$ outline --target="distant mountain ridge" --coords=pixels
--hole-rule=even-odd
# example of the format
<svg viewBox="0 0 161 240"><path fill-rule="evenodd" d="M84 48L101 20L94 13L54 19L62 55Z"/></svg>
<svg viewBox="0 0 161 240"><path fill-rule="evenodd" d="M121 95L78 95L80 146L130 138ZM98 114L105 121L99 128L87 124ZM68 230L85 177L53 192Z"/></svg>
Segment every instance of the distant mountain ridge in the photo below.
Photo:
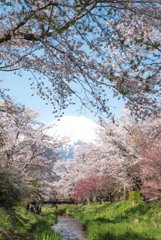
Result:
<svg viewBox="0 0 161 240"><path fill-rule="evenodd" d="M61 152L62 160L64 160L73 159L75 152L80 148L87 144L87 143L79 141L77 142L76 142L72 145L66 146L62 146Z"/></svg>

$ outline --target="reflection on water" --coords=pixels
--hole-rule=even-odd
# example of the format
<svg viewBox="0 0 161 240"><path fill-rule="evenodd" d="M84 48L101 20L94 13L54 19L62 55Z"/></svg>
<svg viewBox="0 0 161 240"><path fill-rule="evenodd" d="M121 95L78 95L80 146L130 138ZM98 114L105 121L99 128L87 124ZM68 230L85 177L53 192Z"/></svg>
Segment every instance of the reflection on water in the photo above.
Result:
<svg viewBox="0 0 161 240"><path fill-rule="evenodd" d="M60 216L58 219L58 223L54 226L52 228L54 231L59 232L61 236L62 236L64 240L86 240L86 236L84 231L83 231L81 223L76 219L69 217Z"/></svg>

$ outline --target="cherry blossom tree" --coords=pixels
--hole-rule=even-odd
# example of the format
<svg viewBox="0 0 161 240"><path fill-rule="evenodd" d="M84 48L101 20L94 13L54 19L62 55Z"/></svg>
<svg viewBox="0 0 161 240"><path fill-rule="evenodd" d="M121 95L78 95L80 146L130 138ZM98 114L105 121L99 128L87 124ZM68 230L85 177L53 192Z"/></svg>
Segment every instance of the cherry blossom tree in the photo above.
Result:
<svg viewBox="0 0 161 240"><path fill-rule="evenodd" d="M142 191L144 195L146 200L150 201L158 199L161 199L161 149L160 151L161 143L161 134L154 140L152 144L147 147L142 154L143 160L140 166L141 175L143 180Z"/></svg>
<svg viewBox="0 0 161 240"><path fill-rule="evenodd" d="M147 196L151 194L151 199L156 197L159 191L159 185L153 183L160 181L157 179L159 168L159 158L156 156L159 156L160 136L161 123L160 116L158 119L154 116L142 121L137 120L131 116L131 114L126 111L126 112L118 121L114 121L110 124L102 120L101 123L102 128L99 134L100 141L102 141L102 145L112 144L116 150L114 152L113 157L112 154L110 158L113 165L111 168L111 172L117 177L116 179L119 183L119 181L128 189L136 190L142 192ZM122 160L121 165L119 160L112 161L115 155ZM156 190L154 192L152 185L155 185ZM147 185L151 183L151 188ZM158 170L154 168L157 168L158 163ZM156 173L156 179L154 178Z"/></svg>
<svg viewBox="0 0 161 240"><path fill-rule="evenodd" d="M93 179L87 178L85 179L79 180L76 185L76 190L72 197L73 197L73 198L77 203L86 202L84 201L90 202L90 200L94 197L95 191L95 181L94 183Z"/></svg>
<svg viewBox="0 0 161 240"><path fill-rule="evenodd" d="M64 193L67 197L69 193L71 197L74 193L74 198L78 201L84 201L81 199L91 198L95 196L97 197L96 185L94 183L93 179L100 179L102 175L111 179L114 187L112 191L112 197L126 199L129 191L137 191L144 195L147 198L153 199L160 198L160 150L161 122L160 118L152 117L143 121L144 120L136 120L127 110L124 115L118 120L113 119L113 122L107 122L102 119L100 122L100 127L97 131L97 139L92 143L85 145L79 149L77 149L73 159L69 161L59 161L55 164L59 177L59 181L54 183L54 187L59 192ZM99 187L101 190L101 184L101 183Z"/></svg>
<svg viewBox="0 0 161 240"><path fill-rule="evenodd" d="M134 165L138 164L138 159L132 150L127 144L128 140L128 131L121 124L107 123L102 121L100 128L98 132L98 137L95 143L91 143L84 146L77 150L75 154L74 159L67 162L58 161L55 166L57 167L60 178L58 182L54 183L58 190L59 191L64 191L64 185L66 190L66 193L72 195L76 190L76 184L83 179L88 179L88 176L95 178L103 176L107 176L113 180L117 186L117 191L125 191L122 189L133 189L136 184L134 178L137 178L137 172L133 171L134 169Z"/></svg>
<svg viewBox="0 0 161 240"><path fill-rule="evenodd" d="M68 195L69 194L70 196L76 193L77 183L86 180L92 184L93 179L97 179L101 179L103 175L106 179L106 175L109 179L115 179L115 183L117 178L117 185L125 179L124 172L122 168L123 167L122 163L123 159L120 160L117 154L116 149L114 149L112 145L108 144L109 145L103 144L93 144L91 143L77 150L73 159L69 161L64 162L60 160L55 165L57 173L60 178L58 182L54 182L54 187L59 193ZM92 176L89 181L87 177ZM101 190L101 183L99 186ZM108 188L108 183L107 186Z"/></svg>
<svg viewBox="0 0 161 240"><path fill-rule="evenodd" d="M155 116L151 117L145 121L137 121L129 115L125 114L127 115L122 117L119 125L118 125L121 131L121 134L116 130L118 134L116 140L116 135L114 136L113 132L110 131L112 137L112 141L115 143L119 142L119 144L116 144L124 153L126 155L127 159L124 166L124 170L126 173L126 179L131 182L131 186L133 190L141 191L146 200L160 199L160 193L161 189L160 182L160 148L161 130L160 132L161 126L161 121L160 117L156 118ZM109 132L108 124L103 123L104 127L107 129L106 134ZM120 128L120 124L123 128Z"/></svg>
<svg viewBox="0 0 161 240"><path fill-rule="evenodd" d="M54 181L56 177L56 174L53 169L53 165L59 156L59 150L61 142L56 139L49 137L46 133L49 127L46 127L42 124L37 121L37 113L20 105L16 104L10 99L6 99L0 103L0 147L0 165L2 169L11 173L14 173L15 179L19 179L18 184L23 188L28 189L32 191L37 191L38 187L42 186L43 190L47 191L50 186L50 183Z"/></svg>
<svg viewBox="0 0 161 240"><path fill-rule="evenodd" d="M80 179L76 184L76 189L72 197L77 203L81 203L87 201L88 203L91 201L101 201L101 199L110 200L111 200L111 193L114 189L113 185L112 187L112 182L110 178L106 176L97 176L95 177L89 177L84 179Z"/></svg>
<svg viewBox="0 0 161 240"><path fill-rule="evenodd" d="M160 89L161 85L160 76L161 60L160 35L161 7L160 2L151 0L128 1L120 0L113 1L91 0L72 0L68 1L50 0L16 0L12 1L0 1L1 12L0 15L0 71L13 71L21 75L23 74L22 69L28 72L31 83L31 88L36 88L37 92L46 103L51 102L54 107L54 112L60 109L62 113L67 106L75 103L75 97L79 99L83 106L105 112L110 113L110 107L108 104L109 94L112 90L114 96L120 98L122 95L126 100L127 106L139 117L147 117L147 114L152 112L156 114L160 113Z"/></svg>

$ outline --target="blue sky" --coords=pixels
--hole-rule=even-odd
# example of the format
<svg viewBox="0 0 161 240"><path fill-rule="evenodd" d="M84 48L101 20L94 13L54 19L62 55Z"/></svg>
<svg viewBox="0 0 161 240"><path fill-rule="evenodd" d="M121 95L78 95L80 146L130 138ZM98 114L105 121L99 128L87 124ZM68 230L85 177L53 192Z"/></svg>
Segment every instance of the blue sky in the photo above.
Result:
<svg viewBox="0 0 161 240"><path fill-rule="evenodd" d="M26 73L22 73L23 77L18 76L12 72L1 72L1 76L0 80L4 80L0 84L1 89L2 88L8 88L10 89L9 94L15 101L15 102L23 104L27 107L35 110L40 113L39 114L39 120L44 123L46 124L51 122L51 121L55 120L54 114L52 112L53 110L52 105L46 105L44 101L38 96L36 95L36 91L32 90L31 91L30 84L27 74ZM81 107L79 103L80 102L76 102L76 105L69 106L65 111L65 115L72 116L76 116L83 115L97 122L98 120L98 116L94 116L96 115L91 113L88 110L84 109L81 112ZM110 97L110 106L112 106L113 111L116 116L121 114L121 112L124 107L123 101L120 100L118 101L112 98L112 94ZM30 95L34 94L34 96Z"/></svg>

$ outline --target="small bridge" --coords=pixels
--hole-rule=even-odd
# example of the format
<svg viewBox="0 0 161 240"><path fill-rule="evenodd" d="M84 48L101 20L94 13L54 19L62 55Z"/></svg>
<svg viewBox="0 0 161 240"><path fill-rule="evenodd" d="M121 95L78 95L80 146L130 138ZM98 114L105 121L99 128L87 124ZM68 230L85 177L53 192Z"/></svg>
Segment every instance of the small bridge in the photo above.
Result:
<svg viewBox="0 0 161 240"><path fill-rule="evenodd" d="M36 201L32 201L27 204L26 209L27 210L34 213L39 214L41 213L41 204L52 204L54 208L55 205L57 215L59 212L58 205L61 204L74 204L74 201L70 199L56 199L54 200L50 199L48 200L41 201L41 203L39 203Z"/></svg>
<svg viewBox="0 0 161 240"><path fill-rule="evenodd" d="M69 199L58 199L54 200L50 199L49 200L45 200L41 203L46 204L58 205L61 204L74 204L75 202L73 200Z"/></svg>

